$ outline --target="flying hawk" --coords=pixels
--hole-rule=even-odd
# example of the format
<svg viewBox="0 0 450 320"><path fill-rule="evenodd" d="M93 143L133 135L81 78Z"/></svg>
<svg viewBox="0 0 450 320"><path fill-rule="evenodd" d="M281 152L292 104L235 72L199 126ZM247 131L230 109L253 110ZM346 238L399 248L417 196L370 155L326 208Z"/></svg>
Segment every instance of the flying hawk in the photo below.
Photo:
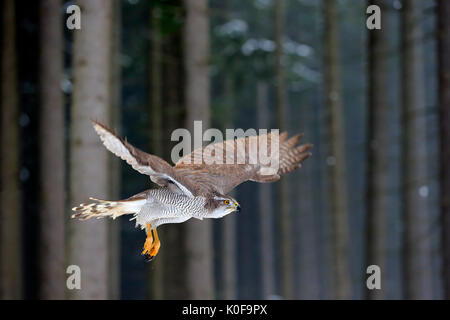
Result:
<svg viewBox="0 0 450 320"><path fill-rule="evenodd" d="M160 243L156 228L161 225L171 223L180 223L192 218L220 218L231 213L240 211L240 204L234 199L226 194L244 181L269 182L280 180L280 175L288 173L300 167L302 161L312 155L307 151L313 146L309 144L297 145L302 135L297 135L287 139L287 132L277 135L277 143L271 134L245 137L212 144L215 148L213 152L204 151L210 146L197 149L190 154L183 157L173 166L156 156L144 152L117 136L103 124L93 121L93 125L105 147L114 154L127 162L134 169L140 173L148 175L153 182L161 187L157 189L149 189L124 200L114 201L109 201L92 198L93 202L80 205L71 209L76 212L71 217L84 220L109 216L114 219L119 216L132 213L137 225L146 230L147 236L142 253L149 260L153 259L159 251ZM263 142L267 144L267 155L272 145L278 147L278 170L269 170L267 161L260 161L251 145L256 142L258 146ZM211 161L218 149L223 156L223 164ZM230 164L230 159L244 159L244 161ZM235 150L232 154L226 150Z"/></svg>

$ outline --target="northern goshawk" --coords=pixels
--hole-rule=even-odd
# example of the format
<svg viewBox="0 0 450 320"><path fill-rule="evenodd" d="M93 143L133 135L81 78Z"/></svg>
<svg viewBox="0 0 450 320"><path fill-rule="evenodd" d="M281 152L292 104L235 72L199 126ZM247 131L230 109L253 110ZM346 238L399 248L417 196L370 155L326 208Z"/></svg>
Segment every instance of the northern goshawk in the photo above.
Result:
<svg viewBox="0 0 450 320"><path fill-rule="evenodd" d="M240 210L240 204L234 199L226 194L244 181L273 182L280 179L280 175L288 173L300 167L302 161L312 155L308 150L313 146L309 144L297 145L302 135L296 135L288 139L286 131L276 136L276 140L272 133L258 136L251 136L228 140L197 149L182 158L173 166L157 156L145 153L119 137L101 123L93 121L93 126L107 149L125 161L140 173L148 175L161 188L146 190L125 200L111 201L90 198L94 202L73 207L75 213L71 217L83 220L108 216L113 218L132 213L137 225L146 230L147 236L142 253L149 260L153 259L159 251L160 243L156 228L163 224L184 222L191 218L220 218L230 213ZM260 161L256 153L263 142L267 145L266 151L269 155L271 148L279 148L276 153L278 167L271 171L267 162ZM217 154L221 154L223 161L217 164ZM234 160L241 159L241 163Z"/></svg>

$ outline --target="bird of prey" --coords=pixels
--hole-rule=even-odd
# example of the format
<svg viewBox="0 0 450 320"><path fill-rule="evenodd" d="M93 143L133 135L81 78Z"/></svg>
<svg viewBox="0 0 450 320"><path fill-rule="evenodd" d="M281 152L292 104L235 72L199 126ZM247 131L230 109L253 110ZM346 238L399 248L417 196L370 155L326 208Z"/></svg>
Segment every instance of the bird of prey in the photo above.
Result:
<svg viewBox="0 0 450 320"><path fill-rule="evenodd" d="M71 217L83 220L110 216L114 219L121 215L132 214L138 228L145 229L147 235L142 253L148 262L156 256L160 248L160 242L156 228L164 224L184 222L192 218L220 218L233 212L239 212L241 207L235 199L226 194L244 181L271 182L279 180L281 175L286 174L300 167L302 161L312 155L309 151L311 144L297 145L302 135L296 135L287 139L287 132L279 133L276 145L272 134L242 137L213 144L216 149L212 152L204 152L210 146L202 147L183 157L173 166L157 156L142 151L116 135L103 124L93 121L94 128L107 149L130 165L138 172L149 176L152 181L161 187L144 191L124 200L110 201L91 198L91 203L82 204L72 209L75 213ZM254 154L257 150L249 146L256 142L258 146L264 141L268 146L268 151L273 146L278 149L278 170L268 170L267 164ZM223 165L210 160L218 150L223 151ZM230 157L245 159L240 162L230 162ZM233 150L233 154L226 150Z"/></svg>

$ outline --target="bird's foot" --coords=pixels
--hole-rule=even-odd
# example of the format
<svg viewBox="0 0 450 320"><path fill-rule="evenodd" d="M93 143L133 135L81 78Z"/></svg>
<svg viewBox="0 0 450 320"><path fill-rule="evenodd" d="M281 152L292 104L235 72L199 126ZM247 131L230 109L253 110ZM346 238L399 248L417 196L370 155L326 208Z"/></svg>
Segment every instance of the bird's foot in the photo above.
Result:
<svg viewBox="0 0 450 320"><path fill-rule="evenodd" d="M142 255L146 255L150 254L151 250L152 250L153 242L153 238L151 237L147 237L143 248Z"/></svg>
<svg viewBox="0 0 450 320"><path fill-rule="evenodd" d="M156 229L154 231L155 236L153 237L150 224L148 224L147 227L147 236L142 253L145 257L145 261L147 262L153 260L159 251L160 247L160 243L158 235Z"/></svg>
<svg viewBox="0 0 450 320"><path fill-rule="evenodd" d="M153 244L154 241L151 230L151 226L150 223L147 223L146 228L147 232L147 236L146 240L144 244L143 250L141 254L144 255L145 255L146 261L151 261L153 258L150 254Z"/></svg>
<svg viewBox="0 0 450 320"><path fill-rule="evenodd" d="M144 245L144 249L141 254L145 256L145 261L148 262L152 260L153 260L156 255L154 248L154 242L151 243L153 244L148 245L148 243L147 239Z"/></svg>
<svg viewBox="0 0 450 320"><path fill-rule="evenodd" d="M161 244L159 238L157 234L156 229L154 231L154 241L153 241L151 249L149 254L154 257L155 256L158 254Z"/></svg>
<svg viewBox="0 0 450 320"><path fill-rule="evenodd" d="M153 241L153 242L150 248L146 248L146 247L144 244L144 249L142 253L145 257L145 261L147 262L152 261L157 254L159 250L160 246L160 242L158 241Z"/></svg>

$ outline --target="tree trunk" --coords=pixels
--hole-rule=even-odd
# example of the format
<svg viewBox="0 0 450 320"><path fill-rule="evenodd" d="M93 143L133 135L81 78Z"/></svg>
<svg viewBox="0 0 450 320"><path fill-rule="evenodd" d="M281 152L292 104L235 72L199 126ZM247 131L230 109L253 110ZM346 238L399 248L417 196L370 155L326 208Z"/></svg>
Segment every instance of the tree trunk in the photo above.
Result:
<svg viewBox="0 0 450 320"><path fill-rule="evenodd" d="M238 295L237 262L237 218L236 214L230 214L220 221L219 224L221 227L221 258L219 260L221 264L221 273L219 277L221 281L222 296L216 298L221 298L229 300L237 299ZM224 89L223 94L225 98L227 108L232 115L236 109L235 81L233 71L225 72L223 80ZM220 3L218 9L223 11L225 13L215 22L221 24L225 23L231 19L230 1L226 0ZM225 129L233 127L233 116L222 119ZM239 197L235 189L234 191L229 194L234 198Z"/></svg>
<svg viewBox="0 0 450 320"><path fill-rule="evenodd" d="M273 222L272 185L263 183L258 185L258 193L259 203L264 204L259 207L260 216L261 258L260 264L262 269L261 274L262 299L268 299L275 295L274 250L273 235L274 233ZM257 101L258 127L261 129L266 129L270 128L268 98L269 90L267 82L262 81L257 82Z"/></svg>
<svg viewBox="0 0 450 320"><path fill-rule="evenodd" d="M2 11L2 31L3 31L1 51L1 125L0 132L2 149L1 154L1 187L0 204L1 222L0 226L1 238L0 244L1 248L0 273L0 299L20 299L23 293L22 286L22 216L21 195L19 177L20 162L19 113L17 82L16 48L15 33L15 6L16 2L12 0L4 0Z"/></svg>
<svg viewBox="0 0 450 320"><path fill-rule="evenodd" d="M319 253L318 255L319 247L317 244L317 227L315 222L318 212L317 208L314 204L313 163L309 162L296 173L298 178L296 179L294 199L296 203L296 218L293 222L296 229L298 248L293 254L298 260L297 269L297 284L295 293L295 298L302 299L320 299ZM301 132L305 132L308 140L312 138L313 125L312 112L311 107L312 103L311 98L312 93L309 91L301 93L303 97L298 103L296 110L300 110L300 121L299 125ZM312 150L317 154L320 152Z"/></svg>
<svg viewBox="0 0 450 320"><path fill-rule="evenodd" d="M65 108L63 94L60 88L63 72L63 56L62 3L58 0L45 0L40 3L40 44L41 48L40 61L40 129L39 133L40 147L40 189L41 195L40 218L40 255L41 259L40 272L40 299L64 299L65 291L65 250L64 246L65 232L65 145L64 141L65 133Z"/></svg>
<svg viewBox="0 0 450 320"><path fill-rule="evenodd" d="M187 128L193 133L193 124L197 119L202 121L203 131L210 127L209 89L209 25L206 0L185 0L186 14L184 39L186 76L185 81L185 87L187 114ZM187 275L188 297L194 299L214 299L212 253L212 228L211 221L192 219L185 224L186 230L187 262Z"/></svg>
<svg viewBox="0 0 450 320"><path fill-rule="evenodd" d="M325 59L324 63L325 73L325 79L326 101L328 108L330 135L330 155L327 160L329 167L329 174L331 178L331 188L330 192L332 233L333 277L333 292L336 299L351 299L351 287L349 263L349 236L348 203L346 171L346 164L344 144L345 137L344 130L343 111L341 97L339 59L339 48L337 6L337 0L327 0L324 2L325 16Z"/></svg>
<svg viewBox="0 0 450 320"><path fill-rule="evenodd" d="M71 145L70 194L71 206L87 201L90 196L109 199L109 164L107 151L102 145L92 126L90 119L96 119L106 122L110 121L110 79L112 2L108 0L97 1L79 0L79 4L82 10L82 29L74 32L75 36L74 45L74 85L71 115ZM69 297L77 299L108 299L109 269L108 265L109 257L108 228L108 221L95 219L88 221L82 221L70 220L69 231L69 265L78 265L81 270L81 290L75 290L69 291Z"/></svg>
<svg viewBox="0 0 450 320"><path fill-rule="evenodd" d="M387 75L387 56L388 36L385 22L382 29L369 31L369 62L369 88L368 134L367 153L368 157L367 180L368 187L367 192L367 215L366 228L367 232L366 245L366 267L370 265L376 265L380 267L383 279L385 278L386 262L386 215L389 211L388 200L389 175L388 164L388 154L385 150L390 138L386 128L389 116L387 95L389 89ZM381 290L366 290L367 299L385 299L385 286L381 285ZM386 4L384 0L369 0L369 5L379 5L383 13Z"/></svg>
<svg viewBox="0 0 450 320"><path fill-rule="evenodd" d="M409 299L432 299L431 255L429 210L427 194L428 189L427 182L427 158L425 99L423 87L424 69L423 61L420 1L414 0L409 0L403 2L402 31L402 59L403 63L402 74L403 118L403 163L404 229L404 252L405 256L404 265L404 289L405 297Z"/></svg>
<svg viewBox="0 0 450 320"><path fill-rule="evenodd" d="M278 183L280 227L281 247L281 294L284 299L293 299L292 263L291 222L289 212L289 200L288 193L289 189L287 177L283 177ZM282 46L284 15L283 4L283 0L276 0L275 5L275 41L276 49L275 53L276 65L275 69L276 85L276 97L277 119L278 126L281 131L286 130L286 120L285 115L286 105L286 98L285 100L286 90L284 81L283 58L283 50Z"/></svg>
<svg viewBox="0 0 450 320"><path fill-rule="evenodd" d="M442 245L443 264L444 298L450 300L450 169L449 165L450 161L450 74L450 18L450 2L447 0L438 0L437 10L438 24L438 59L439 81L440 129L440 177L441 199Z"/></svg>
<svg viewBox="0 0 450 320"><path fill-rule="evenodd" d="M236 214L233 213L223 218L221 222L222 230L222 264L223 298L228 300L237 299L237 263L236 259L237 253L237 245L236 241L237 237L236 230ZM225 87L224 92L226 97L229 110L234 110L234 104L235 100L234 91L234 82L232 76L228 75L225 75L224 83ZM226 121L225 125L227 129L232 127L232 121ZM230 196L234 197L236 196L236 192L232 192Z"/></svg>
<svg viewBox="0 0 450 320"><path fill-rule="evenodd" d="M121 130L121 66L120 62L121 34L121 5L120 0L112 0L112 6L111 52L110 90L111 97L110 110L110 120L111 126L120 136ZM115 220L107 219L108 229L109 264L109 299L120 299L120 227L121 223L120 219ZM110 195L111 199L121 199L121 170L122 160L111 153L107 152L110 164L110 173L109 177Z"/></svg>
<svg viewBox="0 0 450 320"><path fill-rule="evenodd" d="M163 115L166 120L164 123L164 132L168 133L163 141L170 140L170 133L177 128L182 127L186 125L184 114L185 109L183 102L184 97L183 74L183 52L181 29L173 34L164 38L163 45L163 98L164 104ZM187 275L186 264L186 246L181 244L185 243L185 226L178 224L169 224L162 227L164 232L160 236L163 246L171 249L163 252L164 266L164 299L187 299L187 288L186 279ZM171 149L166 147L164 153L166 159L170 159ZM162 240L162 235L165 240Z"/></svg>
<svg viewBox="0 0 450 320"><path fill-rule="evenodd" d="M232 300L237 299L237 276L236 253L237 248L236 239L237 238L236 231L236 218L235 214L231 214L223 218L222 225L223 227L222 232L222 236L223 254L221 258L223 271L222 277L223 283L223 299L228 300ZM231 196L235 196L232 193Z"/></svg>
<svg viewBox="0 0 450 320"><path fill-rule="evenodd" d="M162 121L163 123L162 104L162 37L159 25L161 12L160 7L156 6L150 10L150 28L151 36L150 65L150 81L151 85L150 96L150 102L151 106L150 111L151 116L150 131L150 149L152 153L159 156L163 157L163 152ZM152 299L164 299L164 252L162 249L157 259L153 262L153 268L149 268L150 276L150 291ZM164 230L158 231L161 238L165 238Z"/></svg>

